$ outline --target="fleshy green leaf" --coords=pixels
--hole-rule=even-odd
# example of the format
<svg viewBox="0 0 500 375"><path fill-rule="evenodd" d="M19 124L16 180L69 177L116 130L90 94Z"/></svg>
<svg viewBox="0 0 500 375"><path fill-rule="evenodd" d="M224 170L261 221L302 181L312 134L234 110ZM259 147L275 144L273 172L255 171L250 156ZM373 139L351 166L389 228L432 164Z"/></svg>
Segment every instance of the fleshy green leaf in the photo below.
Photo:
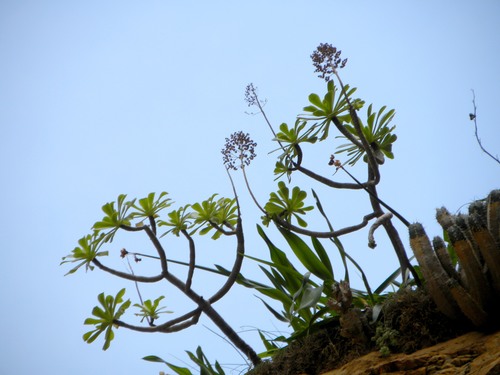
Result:
<svg viewBox="0 0 500 375"><path fill-rule="evenodd" d="M130 305L130 299L122 303L125 292L125 287L119 291L115 297L111 296L105 296L103 292L98 295L98 300L102 307L96 306L91 310L95 318L88 318L84 321L84 325L94 325L95 329L84 334L83 336L83 340L91 344L101 333L105 332L105 341L103 346L103 350L107 350L109 347L111 342L114 338L113 326L115 321L121 316Z"/></svg>
<svg viewBox="0 0 500 375"><path fill-rule="evenodd" d="M299 225L303 227L307 226L307 223L298 215L305 215L306 212L312 210L313 206L305 206L304 201L307 196L307 193L303 191L298 187L294 187L290 196L290 190L282 180L278 184L278 193L270 193L270 199L264 208L271 218L274 216L280 217L290 223L293 216L296 219Z"/></svg>
<svg viewBox="0 0 500 375"><path fill-rule="evenodd" d="M166 307L158 307L160 301L166 297L160 296L152 302L151 300L144 301L143 305L137 304L133 304L140 309L140 313L136 313L137 316L142 316L141 323L144 318L149 318L155 320L159 318L159 314L168 313L172 313L172 311L165 311Z"/></svg>
<svg viewBox="0 0 500 375"><path fill-rule="evenodd" d="M165 197L169 194L166 192L161 192L156 200L155 197L155 193L153 192L146 197L138 200L139 205L133 204L133 206L137 211L132 215L135 217L150 217L154 218L158 217L160 211L170 206L171 199Z"/></svg>
<svg viewBox="0 0 500 375"><path fill-rule="evenodd" d="M78 264L65 275L71 274L75 272L81 267L85 265L86 270L93 270L91 263L93 259L99 256L107 256L109 252L105 251L99 252L99 248L102 246L104 239L104 235L96 233L95 231L92 235L88 235L77 241L79 246L75 247L71 254L67 256L62 258L60 265L67 263L73 263L78 262Z"/></svg>
<svg viewBox="0 0 500 375"><path fill-rule="evenodd" d="M361 130L369 145L370 144L379 164L383 164L384 160L384 155L391 159L395 158L392 152L392 144L396 141L397 136L391 132L395 129L395 126L390 127L389 124L393 119L395 115L395 110L393 109L386 112L386 106L383 106L378 112L374 112L372 105L368 106L366 118L366 124L361 123ZM363 155L363 161L367 161L365 148L360 148L356 145L351 143L347 143L339 146L336 153L347 153L348 159L344 164L354 165ZM350 132L354 137L359 138L359 135L353 126L349 125L344 125L346 130ZM343 135L336 138L345 138Z"/></svg>
<svg viewBox="0 0 500 375"><path fill-rule="evenodd" d="M323 108L323 103L319 96L317 94L311 93L308 98L310 103L314 105L315 107L319 108Z"/></svg>
<svg viewBox="0 0 500 375"><path fill-rule="evenodd" d="M134 205L135 199L131 201L125 201L127 195L120 194L116 202L116 209L115 206L115 202L106 203L106 204L102 206L102 210L105 214L102 220L95 223L92 228L96 233L109 229L104 235L103 242L112 242L117 230L123 225L129 226L134 215L134 213L128 214L129 209Z"/></svg>

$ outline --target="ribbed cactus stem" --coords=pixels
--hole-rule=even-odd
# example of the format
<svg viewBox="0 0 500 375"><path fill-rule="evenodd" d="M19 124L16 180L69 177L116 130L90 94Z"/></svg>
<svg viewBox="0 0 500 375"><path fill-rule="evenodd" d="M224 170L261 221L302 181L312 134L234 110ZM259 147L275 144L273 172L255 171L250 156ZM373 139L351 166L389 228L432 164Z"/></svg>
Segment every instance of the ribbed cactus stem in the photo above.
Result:
<svg viewBox="0 0 500 375"><path fill-rule="evenodd" d="M473 236L482 254L482 256L487 266L487 271L490 276L492 285L499 299L500 295L500 246L497 245L493 237L486 227L485 222L476 214L471 214L468 221Z"/></svg>
<svg viewBox="0 0 500 375"><path fill-rule="evenodd" d="M442 207L436 210L436 218L439 224L442 226L444 230L447 230L450 226L454 224L453 218L449 212L445 207Z"/></svg>
<svg viewBox="0 0 500 375"><path fill-rule="evenodd" d="M490 300L490 290L485 276L482 271L482 268L473 251L473 248L470 242L465 236L462 230L460 230L458 226L454 225L448 228L448 234L451 242L459 259L466 276L467 286L472 297L482 306L486 306Z"/></svg>
<svg viewBox="0 0 500 375"><path fill-rule="evenodd" d="M473 238L472 233L469 228L467 220L468 216L461 214L454 216L454 221L455 225L459 228L465 238L468 242L472 249L474 255L478 263L482 265L483 261L482 256L477 244Z"/></svg>
<svg viewBox="0 0 500 375"><path fill-rule="evenodd" d="M463 313L474 325L478 327L482 327L486 326L489 320L489 316L484 310L468 292L455 280L449 279L448 287L452 295L457 302L460 308Z"/></svg>
<svg viewBox="0 0 500 375"><path fill-rule="evenodd" d="M413 224L409 226L410 244L418 261L429 292L440 311L451 318L460 317L465 317L477 327L488 329L500 327L499 315L500 317L500 189L492 191L486 199L478 200L469 205L468 215L451 215L445 207L436 210L436 218L445 232L444 238L448 245L439 237L434 238L432 248L421 224ZM457 265L453 256L456 255Z"/></svg>
<svg viewBox="0 0 500 375"><path fill-rule="evenodd" d="M500 247L500 189L492 191L489 195L487 199L487 225L488 229L492 236L495 240L496 244Z"/></svg>
<svg viewBox="0 0 500 375"><path fill-rule="evenodd" d="M443 268L447 273L451 277L459 281L461 278L454 266L453 267L452 261L445 243L441 237L437 236L433 238L432 244L435 252Z"/></svg>
<svg viewBox="0 0 500 375"><path fill-rule="evenodd" d="M480 200L472 202L469 206L469 215L476 214L486 223L487 214L487 210L486 199L482 199L484 200Z"/></svg>
<svg viewBox="0 0 500 375"><path fill-rule="evenodd" d="M426 288L436 304L439 310L444 314L453 319L458 319L462 318L462 314L447 285L449 278L443 268L432 248L429 238L427 236L423 227L419 222L409 225L410 245L420 266L423 275L426 282Z"/></svg>

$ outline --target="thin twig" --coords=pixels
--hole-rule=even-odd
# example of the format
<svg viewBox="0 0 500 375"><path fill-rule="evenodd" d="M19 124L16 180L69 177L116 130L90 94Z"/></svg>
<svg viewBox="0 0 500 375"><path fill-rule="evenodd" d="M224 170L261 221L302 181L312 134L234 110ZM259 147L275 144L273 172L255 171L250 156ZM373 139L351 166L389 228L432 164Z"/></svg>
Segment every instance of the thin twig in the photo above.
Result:
<svg viewBox="0 0 500 375"><path fill-rule="evenodd" d="M380 199L377 194L375 194L371 191L365 187L349 172L342 166L340 168L345 172L355 181L371 196L378 201L381 205L387 209L399 219L405 226L409 227L410 224L408 220L407 220L395 210L390 206Z"/></svg>
<svg viewBox="0 0 500 375"><path fill-rule="evenodd" d="M474 107L474 112L469 115L470 119L474 121L475 131L475 136L478 143L482 151L498 163L500 164L500 162L499 158L494 156L490 153L484 148L478 135L477 118L476 109L477 111L475 100L475 94L474 90L471 90L473 94L473 98L472 102Z"/></svg>
<svg viewBox="0 0 500 375"><path fill-rule="evenodd" d="M158 253L163 274L166 275L168 274L168 267L166 255L165 251L162 246L157 236L153 232L150 227L146 225L138 227L133 227L126 225L121 224L120 227L121 229L134 232L143 230L145 231Z"/></svg>
<svg viewBox="0 0 500 375"><path fill-rule="evenodd" d="M156 256L154 256L146 254L134 252L128 252L127 250L127 254L129 254L140 257L148 258L153 259L160 260L160 257Z"/></svg>
<svg viewBox="0 0 500 375"><path fill-rule="evenodd" d="M138 295L140 301L142 306L144 303L142 297L142 296L139 289L137 280L134 280L134 282ZM126 257L126 258L130 272L131 272L131 274L135 276L135 275L132 268L128 257Z"/></svg>
<svg viewBox="0 0 500 375"><path fill-rule="evenodd" d="M242 170L247 189L249 192L254 202L259 209L265 214L267 214L267 213L261 206L254 195L249 183L247 177L244 166L242 166Z"/></svg>
<svg viewBox="0 0 500 375"><path fill-rule="evenodd" d="M284 145L283 144L278 138L276 133L271 124L259 100L259 98L252 84L251 88L253 97L252 104L258 106L260 112L263 116L274 137L274 138L278 143L280 147L286 155L287 160L290 161L291 164L295 164L292 159L292 158L287 152Z"/></svg>
<svg viewBox="0 0 500 375"><path fill-rule="evenodd" d="M233 347L240 357L244 360L248 367L249 364L247 360L246 359L236 347L232 342L222 335L221 335L206 325L203 325L206 329L228 343L229 345Z"/></svg>
<svg viewBox="0 0 500 375"><path fill-rule="evenodd" d="M277 140L277 135L274 130L270 122L267 117L265 112L260 102L257 94L252 84L252 94L254 99L254 103L258 106L260 112L263 116L266 122L274 136ZM284 146L282 144L278 139L277 141L282 149L284 150Z"/></svg>
<svg viewBox="0 0 500 375"><path fill-rule="evenodd" d="M142 307L144 304L143 299L141 294L137 280L134 280L135 287L138 294L138 296ZM133 269L129 260L129 257L126 257L129 269L131 273L131 274L135 276ZM150 326L154 326L154 320L151 316L146 317L146 318Z"/></svg>

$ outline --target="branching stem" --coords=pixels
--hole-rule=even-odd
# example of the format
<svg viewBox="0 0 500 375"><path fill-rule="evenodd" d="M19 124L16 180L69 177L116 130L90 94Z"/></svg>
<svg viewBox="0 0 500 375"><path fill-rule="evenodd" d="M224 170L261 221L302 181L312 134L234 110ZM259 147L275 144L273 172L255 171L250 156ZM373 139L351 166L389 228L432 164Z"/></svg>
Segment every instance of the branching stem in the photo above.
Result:
<svg viewBox="0 0 500 375"><path fill-rule="evenodd" d="M298 227L286 221L279 217L272 218L281 226L294 232L305 235L318 238L333 238L341 236L358 230L366 226L371 219L372 219L378 216L374 213L369 214L364 216L362 222L359 224L348 227L343 228L335 231L324 232L320 232L307 230L303 228Z"/></svg>
<svg viewBox="0 0 500 375"><path fill-rule="evenodd" d="M349 110L354 127L362 144L365 151L367 155L369 168L373 171L373 175L374 185L378 184L380 180L380 175L377 162L374 153L362 131L360 121L354 108L346 92L342 81L336 69L334 67L333 72L337 78L341 87L342 92L349 106Z"/></svg>
<svg viewBox="0 0 500 375"><path fill-rule="evenodd" d="M177 332L197 323L202 312L206 314L230 341L250 359L255 366L262 361L257 354L222 317L211 305L227 294L239 276L244 256L244 240L240 209L238 199L235 192L236 203L238 208L238 218L235 232L237 239L236 256L233 267L224 284L214 295L207 300L195 292L191 288L194 271L197 267L195 263L195 245L193 239L185 230L180 231L189 242L190 254L188 269L188 275L185 283L168 271L168 263L165 252L154 230L147 226L133 227L126 225L120 225L121 229L134 232L145 231L158 253L158 257L147 256L160 260L162 272L160 276L152 277L138 276L118 271L105 266L95 258L91 261L99 268L116 276L137 282L157 282L164 279L184 293L187 297L199 307L190 312L156 327L150 323L150 327L135 326L118 320L114 321L116 325L140 332ZM235 191L233 183L233 191Z"/></svg>
<svg viewBox="0 0 500 375"><path fill-rule="evenodd" d="M95 265L100 269L113 275L121 278L133 281L141 282L146 283L152 283L160 281L164 278L163 274L155 276L149 277L143 276L139 276L124 272L119 271L111 268L104 265L95 257L91 262Z"/></svg>
<svg viewBox="0 0 500 375"><path fill-rule="evenodd" d="M192 280L194 272L195 266L196 254L195 249L195 245L194 241L190 235L188 234L186 230L181 230L181 233L185 236L189 243L189 265L185 288L188 290L191 288Z"/></svg>

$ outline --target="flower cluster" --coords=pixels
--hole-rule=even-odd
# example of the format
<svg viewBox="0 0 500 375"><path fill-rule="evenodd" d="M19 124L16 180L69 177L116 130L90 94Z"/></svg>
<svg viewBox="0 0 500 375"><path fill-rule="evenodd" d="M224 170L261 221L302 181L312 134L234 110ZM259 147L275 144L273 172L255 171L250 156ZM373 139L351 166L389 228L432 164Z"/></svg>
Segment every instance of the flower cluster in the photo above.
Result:
<svg viewBox="0 0 500 375"><path fill-rule="evenodd" d="M258 97L257 96L257 89L258 88L254 87L253 83L251 83L247 85L245 89L245 101L248 105L249 107L257 104Z"/></svg>
<svg viewBox="0 0 500 375"><path fill-rule="evenodd" d="M241 131L232 134L230 138L226 138L225 146L222 150L223 158L223 162L226 168L237 170L240 166L242 169L245 165L249 166L250 162L256 157L255 148L258 145L250 138L248 133L246 134Z"/></svg>
<svg viewBox="0 0 500 375"><path fill-rule="evenodd" d="M321 43L313 53L311 57L313 64L316 69L315 71L321 74L317 76L326 80L324 81L329 81L332 74L338 69L344 68L347 62L347 58L343 60L340 57L341 51L334 47L330 44L326 43Z"/></svg>

